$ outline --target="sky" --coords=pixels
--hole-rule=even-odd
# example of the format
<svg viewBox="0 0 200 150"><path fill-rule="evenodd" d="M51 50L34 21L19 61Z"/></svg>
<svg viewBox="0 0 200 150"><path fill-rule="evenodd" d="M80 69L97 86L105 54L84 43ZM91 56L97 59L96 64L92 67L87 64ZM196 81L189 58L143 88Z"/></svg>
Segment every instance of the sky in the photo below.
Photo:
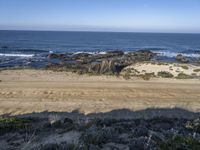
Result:
<svg viewBox="0 0 200 150"><path fill-rule="evenodd" d="M129 32L155 32L196 33L200 33L200 0L0 0L0 30L36 30L81 31L106 31Z"/></svg>

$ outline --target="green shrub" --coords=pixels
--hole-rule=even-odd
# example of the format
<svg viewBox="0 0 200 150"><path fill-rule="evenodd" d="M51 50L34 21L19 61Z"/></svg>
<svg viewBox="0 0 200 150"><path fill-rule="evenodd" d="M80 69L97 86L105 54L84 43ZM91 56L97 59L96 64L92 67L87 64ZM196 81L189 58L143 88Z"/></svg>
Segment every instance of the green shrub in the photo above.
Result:
<svg viewBox="0 0 200 150"><path fill-rule="evenodd" d="M159 71L157 75L160 77L166 78L170 78L174 77L173 74L169 73L171 72L161 71L160 73Z"/></svg>
<svg viewBox="0 0 200 150"><path fill-rule="evenodd" d="M149 80L153 77L155 77L155 73L154 72L152 73L147 73L139 75L139 77L140 77L144 80Z"/></svg>
<svg viewBox="0 0 200 150"><path fill-rule="evenodd" d="M193 77L189 75L183 73L179 73L176 78L179 79L192 79Z"/></svg>
<svg viewBox="0 0 200 150"><path fill-rule="evenodd" d="M195 69L192 71L196 72L200 72L200 69Z"/></svg>
<svg viewBox="0 0 200 150"><path fill-rule="evenodd" d="M190 68L187 66L181 66L183 69L188 70Z"/></svg>
<svg viewBox="0 0 200 150"><path fill-rule="evenodd" d="M31 125L31 122L34 120L30 118L20 118L12 117L6 118L0 117L0 130L1 134L3 132L7 132L17 129L24 128Z"/></svg>
<svg viewBox="0 0 200 150"><path fill-rule="evenodd" d="M141 73L136 69L132 68L132 70L131 71L136 74Z"/></svg>
<svg viewBox="0 0 200 150"><path fill-rule="evenodd" d="M195 132L200 133L200 118L198 119L196 119L192 121L188 121L185 126L187 129L192 130Z"/></svg>
<svg viewBox="0 0 200 150"><path fill-rule="evenodd" d="M195 73L190 74L194 77L197 77L197 74Z"/></svg>
<svg viewBox="0 0 200 150"><path fill-rule="evenodd" d="M169 65L166 63L162 62L158 62L157 65Z"/></svg>

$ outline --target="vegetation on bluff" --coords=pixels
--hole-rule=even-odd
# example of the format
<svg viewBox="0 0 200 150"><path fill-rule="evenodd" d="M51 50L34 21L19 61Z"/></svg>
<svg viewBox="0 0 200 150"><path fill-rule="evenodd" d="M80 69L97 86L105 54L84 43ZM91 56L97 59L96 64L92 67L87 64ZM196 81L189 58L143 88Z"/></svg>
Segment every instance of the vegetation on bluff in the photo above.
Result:
<svg viewBox="0 0 200 150"><path fill-rule="evenodd" d="M0 119L0 143L7 149L12 148L13 150L18 149L28 149L32 150L36 149L41 150L53 149L60 150L78 150L82 149L86 150L95 149L128 149L126 150L139 149L172 150L183 149L187 150L191 149L196 150L200 149L200 119L191 120L183 119L159 117L148 119L127 119L95 118L89 120L83 119L76 121L69 118L59 118L58 116L52 117L48 118L39 119L25 118L18 118L14 117L10 118L5 117Z"/></svg>

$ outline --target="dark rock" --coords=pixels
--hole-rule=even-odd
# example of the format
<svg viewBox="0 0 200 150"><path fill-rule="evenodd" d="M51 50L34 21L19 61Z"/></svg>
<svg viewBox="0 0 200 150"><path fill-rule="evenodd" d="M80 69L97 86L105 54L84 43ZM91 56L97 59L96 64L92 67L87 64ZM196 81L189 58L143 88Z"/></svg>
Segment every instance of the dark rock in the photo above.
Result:
<svg viewBox="0 0 200 150"><path fill-rule="evenodd" d="M182 63L189 63L189 60L181 54L179 54L176 56L176 60Z"/></svg>
<svg viewBox="0 0 200 150"><path fill-rule="evenodd" d="M63 63L55 63L49 62L46 66L47 69L58 70L62 69L62 68L64 64L65 63L61 64Z"/></svg>
<svg viewBox="0 0 200 150"><path fill-rule="evenodd" d="M134 59L141 61L146 61L152 59L156 54L148 50L139 50L137 51L128 53L128 56L130 56Z"/></svg>
<svg viewBox="0 0 200 150"><path fill-rule="evenodd" d="M114 51L109 51L105 54L108 54L110 56L120 56L124 55L124 52L122 51L116 50Z"/></svg>
<svg viewBox="0 0 200 150"><path fill-rule="evenodd" d="M68 71L80 74L87 73L88 73L88 69L89 69L88 65L84 65L77 63L72 64L74 63L59 62L61 63L51 63L51 62L45 67L48 69L54 70L57 71Z"/></svg>
<svg viewBox="0 0 200 150"><path fill-rule="evenodd" d="M58 58L56 59L61 59L65 58L65 54L60 54L52 53L48 55L48 58L53 59Z"/></svg>
<svg viewBox="0 0 200 150"><path fill-rule="evenodd" d="M88 65L76 64L72 64L74 65L67 65L66 69L67 68L70 72L70 70L75 73L81 74L88 73L89 67Z"/></svg>
<svg viewBox="0 0 200 150"><path fill-rule="evenodd" d="M87 53L77 53L79 54L75 54L72 56L72 60L74 60L79 63L86 64L93 62L92 61L92 56L94 55Z"/></svg>
<svg viewBox="0 0 200 150"><path fill-rule="evenodd" d="M74 54L72 58L75 59L84 59L88 57L92 56L92 54L86 53L77 53L79 54Z"/></svg>
<svg viewBox="0 0 200 150"><path fill-rule="evenodd" d="M198 59L195 59L194 63L197 65L200 65L200 58L196 58Z"/></svg>
<svg viewBox="0 0 200 150"><path fill-rule="evenodd" d="M117 66L119 67L119 71L121 68L121 70L125 67L133 64L134 63L144 61L148 61L152 59L156 54L148 50L141 50L137 51L129 52L128 54L124 54L120 59L117 59L116 63L116 67ZM116 70L118 70L117 68Z"/></svg>

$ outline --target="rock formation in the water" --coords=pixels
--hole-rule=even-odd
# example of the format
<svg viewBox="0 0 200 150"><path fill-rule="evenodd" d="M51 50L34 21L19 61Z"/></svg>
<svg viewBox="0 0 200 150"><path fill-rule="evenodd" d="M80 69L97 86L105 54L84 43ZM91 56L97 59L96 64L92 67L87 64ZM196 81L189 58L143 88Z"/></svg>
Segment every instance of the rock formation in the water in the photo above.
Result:
<svg viewBox="0 0 200 150"><path fill-rule="evenodd" d="M181 54L179 54L176 56L176 60L182 63L189 63L189 61L186 57Z"/></svg>
<svg viewBox="0 0 200 150"><path fill-rule="evenodd" d="M47 66L47 68L59 70L63 70L76 72L81 73L105 74L116 74L120 72L123 68L137 62L146 61L148 61L152 59L155 55L154 53L148 50L141 50L133 52L130 52L126 54L122 51L115 50L117 51L109 51L104 54L91 54L85 53L71 54L65 53L67 54L59 54L53 53L48 56L50 62Z"/></svg>

